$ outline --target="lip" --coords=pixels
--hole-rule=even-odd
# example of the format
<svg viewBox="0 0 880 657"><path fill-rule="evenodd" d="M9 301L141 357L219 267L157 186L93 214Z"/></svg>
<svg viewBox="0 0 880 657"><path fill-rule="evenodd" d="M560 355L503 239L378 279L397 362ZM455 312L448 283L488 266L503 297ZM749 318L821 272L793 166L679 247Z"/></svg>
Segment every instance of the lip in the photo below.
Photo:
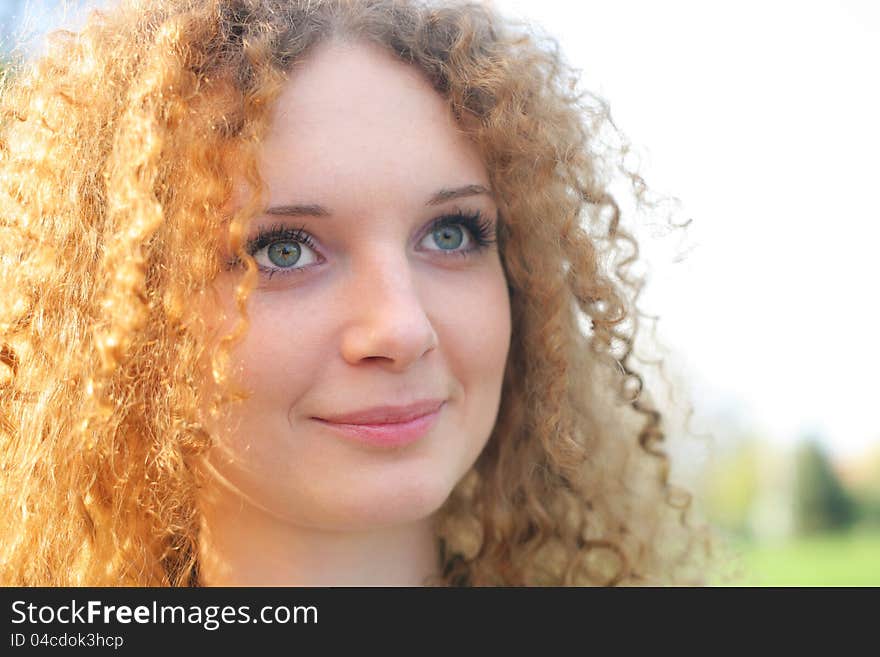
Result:
<svg viewBox="0 0 880 657"><path fill-rule="evenodd" d="M325 427L346 438L381 447L397 447L411 444L425 435L435 425L446 400L432 400L402 407L378 407L340 416L336 416L332 419L313 418Z"/></svg>
<svg viewBox="0 0 880 657"><path fill-rule="evenodd" d="M446 400L440 399L426 399L406 405L395 406L389 405L372 407L348 413L328 417L314 418L327 422L338 424L365 425L380 425L398 423L404 423L417 418L437 411Z"/></svg>

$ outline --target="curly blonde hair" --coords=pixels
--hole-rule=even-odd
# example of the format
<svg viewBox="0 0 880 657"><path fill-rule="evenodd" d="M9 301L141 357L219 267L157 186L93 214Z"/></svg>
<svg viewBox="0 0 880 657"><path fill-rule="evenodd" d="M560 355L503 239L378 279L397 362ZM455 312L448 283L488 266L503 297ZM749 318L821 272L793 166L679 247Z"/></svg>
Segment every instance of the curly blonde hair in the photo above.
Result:
<svg viewBox="0 0 880 657"><path fill-rule="evenodd" d="M621 227L619 206L609 191L608 158L598 134L611 123L606 104L577 88L577 76L549 40L482 3L387 0L124 0L111 10L93 13L81 32L54 32L50 51L6 78L0 100L0 364L0 581L7 585L199 585L199 473L194 464L212 445L209 417L246 395L229 383L229 350L248 328L246 301L256 279L256 265L241 243L265 190L256 162L274 102L294 63L329 37L364 39L382 46L423 72L479 149L500 207L499 248L510 294L513 328L497 423L483 453L435 516L442 567L436 585L657 584L691 582L698 551L709 552L705 533L688 523L690 496L671 484L661 422L630 362L639 316L635 303L641 284L627 273L638 252L635 239ZM203 297L223 264L218 256L223 239L247 265L235 290L239 321L217 350L190 300ZM223 214L235 180L245 180L251 199L230 217Z"/></svg>

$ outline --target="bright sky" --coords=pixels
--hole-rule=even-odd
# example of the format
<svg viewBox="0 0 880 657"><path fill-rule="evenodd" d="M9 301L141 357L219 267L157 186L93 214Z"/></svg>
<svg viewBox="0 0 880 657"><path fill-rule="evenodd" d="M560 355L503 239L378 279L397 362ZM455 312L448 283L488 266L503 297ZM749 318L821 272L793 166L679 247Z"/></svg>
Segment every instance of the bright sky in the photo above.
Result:
<svg viewBox="0 0 880 657"><path fill-rule="evenodd" d="M661 315L658 331L677 352L693 383L695 399L705 412L723 409L740 423L766 433L768 439L788 444L806 431L817 431L837 455L851 455L880 442L880 424L875 420L876 376L880 358L880 309L874 283L880 280L880 213L876 199L880 146L880 91L876 68L880 60L880 4L870 0L691 2L681 0L637 1L496 0L511 13L534 18L559 40L570 61L583 71L584 84L608 99L616 123L643 155L641 170L651 188L682 199L682 219L694 218L689 241L697 246L681 264L657 263L644 295L646 311Z"/></svg>
<svg viewBox="0 0 880 657"><path fill-rule="evenodd" d="M643 310L662 316L657 330L690 383L698 414L714 420L710 430L731 431L731 424L760 431L769 440L787 445L807 431L817 433L838 456L851 455L880 442L880 428L874 417L875 377L880 358L880 309L872 283L880 279L880 213L875 197L880 141L880 91L876 68L880 58L880 5L872 0L740 0L735 3L633 0L495 0L506 13L532 18L558 39L569 60L582 71L584 85L609 100L615 121L641 155L640 171L653 190L681 199L680 219L694 218L686 242L693 247L684 261L674 265L669 244L642 244L653 273L643 296ZM31 0L35 7L56 4Z"/></svg>

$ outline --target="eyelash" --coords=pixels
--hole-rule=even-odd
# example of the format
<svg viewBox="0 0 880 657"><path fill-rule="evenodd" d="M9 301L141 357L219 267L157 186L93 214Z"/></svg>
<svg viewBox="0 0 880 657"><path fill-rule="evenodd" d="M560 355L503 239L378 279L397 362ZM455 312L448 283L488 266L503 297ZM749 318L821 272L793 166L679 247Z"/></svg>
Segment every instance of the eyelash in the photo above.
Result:
<svg viewBox="0 0 880 657"><path fill-rule="evenodd" d="M463 226L470 234L472 242L466 250L437 250L445 256L469 257L483 251L496 241L491 221L483 217L480 211L469 213L458 211L436 218L429 226L426 232L420 237L419 242L436 230L449 226ZM312 237L305 231L305 227L292 228L283 224L262 227L254 238L246 243L245 249L251 256L276 242L294 241L316 251L316 246ZM271 269L258 265L259 269L270 278L277 274L287 275L304 272L309 267L295 267ZM240 262L235 258L229 265L234 266Z"/></svg>

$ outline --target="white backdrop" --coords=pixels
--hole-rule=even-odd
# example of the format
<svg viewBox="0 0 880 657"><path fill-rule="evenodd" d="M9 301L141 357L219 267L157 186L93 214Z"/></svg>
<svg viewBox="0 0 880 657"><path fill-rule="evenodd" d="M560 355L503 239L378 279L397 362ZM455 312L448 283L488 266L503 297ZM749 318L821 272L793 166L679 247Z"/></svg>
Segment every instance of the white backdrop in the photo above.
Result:
<svg viewBox="0 0 880 657"><path fill-rule="evenodd" d="M875 283L880 280L880 211L877 198L880 148L880 2L844 0L703 2L678 0L542 1L496 0L508 13L533 18L559 39L568 58L583 71L584 84L609 100L614 120L642 155L642 171L650 187L682 200L681 218L693 218L689 240L695 247L681 264L672 264L663 249L655 250L654 274L644 293L646 311L661 315L658 331L676 351L694 386L693 394L702 410L719 414L717 419L753 428L767 439L787 444L808 432L817 433L838 456L851 456L880 441L880 423L876 422L877 368L880 363L880 312Z"/></svg>

